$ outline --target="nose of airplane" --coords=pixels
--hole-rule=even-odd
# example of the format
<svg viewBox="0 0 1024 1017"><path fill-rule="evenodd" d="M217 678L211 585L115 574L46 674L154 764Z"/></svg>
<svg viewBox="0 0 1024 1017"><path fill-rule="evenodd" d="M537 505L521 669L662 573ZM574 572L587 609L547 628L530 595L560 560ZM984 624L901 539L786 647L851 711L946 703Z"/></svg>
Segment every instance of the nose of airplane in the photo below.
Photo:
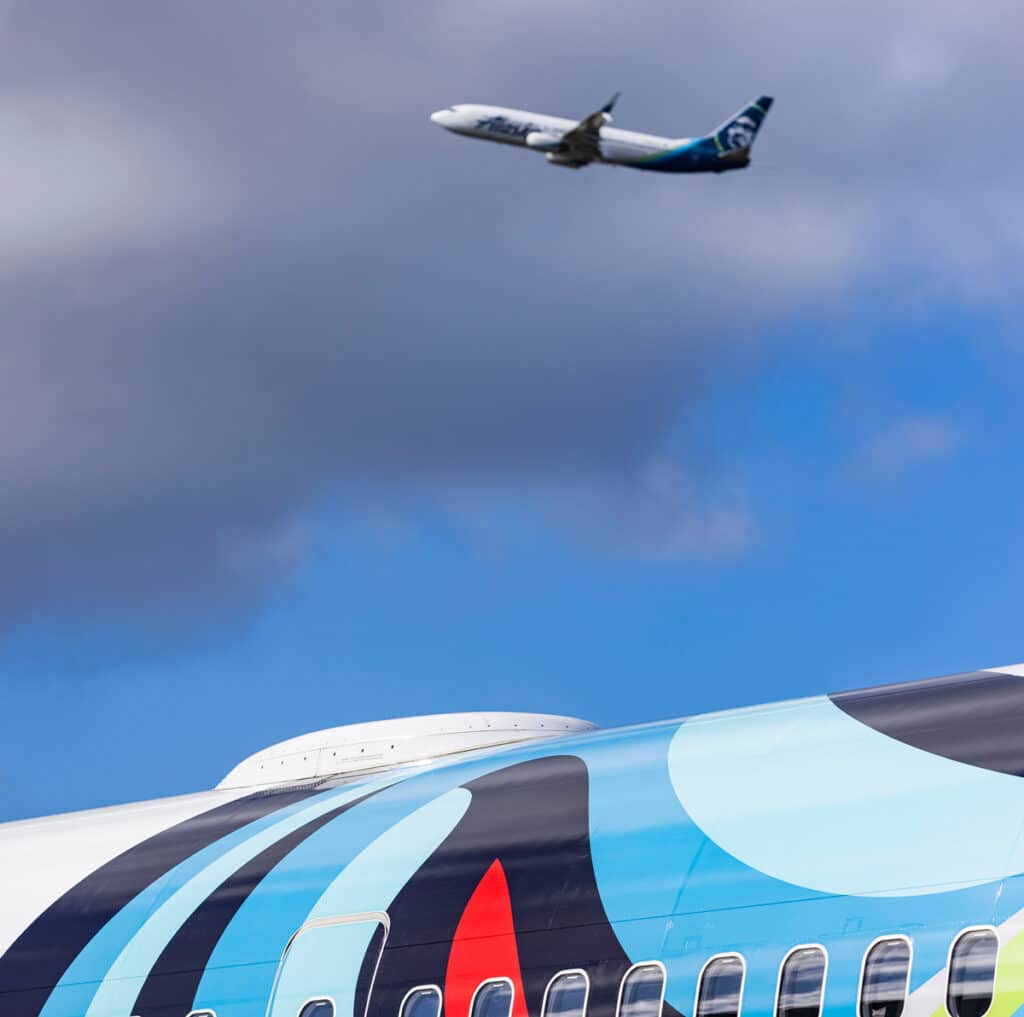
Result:
<svg viewBox="0 0 1024 1017"><path fill-rule="evenodd" d="M437 111L431 114L430 118L433 123L443 127L447 127L451 124L454 114L452 110L446 109Z"/></svg>

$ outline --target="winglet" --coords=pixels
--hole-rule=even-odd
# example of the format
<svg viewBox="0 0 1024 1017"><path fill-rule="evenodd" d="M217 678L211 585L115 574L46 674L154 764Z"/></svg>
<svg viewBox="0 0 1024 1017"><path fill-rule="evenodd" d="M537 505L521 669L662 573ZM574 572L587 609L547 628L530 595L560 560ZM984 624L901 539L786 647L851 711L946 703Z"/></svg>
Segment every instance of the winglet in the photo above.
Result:
<svg viewBox="0 0 1024 1017"><path fill-rule="evenodd" d="M610 115L614 108L622 93L617 91L612 97L599 111Z"/></svg>

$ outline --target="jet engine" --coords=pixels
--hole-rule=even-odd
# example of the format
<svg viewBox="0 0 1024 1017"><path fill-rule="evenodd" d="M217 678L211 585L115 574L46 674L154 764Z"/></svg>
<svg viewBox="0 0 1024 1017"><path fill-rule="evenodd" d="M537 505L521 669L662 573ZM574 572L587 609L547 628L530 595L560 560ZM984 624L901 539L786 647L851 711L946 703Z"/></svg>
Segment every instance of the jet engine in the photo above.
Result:
<svg viewBox="0 0 1024 1017"><path fill-rule="evenodd" d="M560 135L550 133L541 131L535 131L527 134L525 140L527 147L541 151L552 152L556 152L562 144L562 139Z"/></svg>
<svg viewBox="0 0 1024 1017"><path fill-rule="evenodd" d="M562 154L553 152L549 152L546 157L547 161L553 165L576 169L580 168L586 164L586 160L582 160L567 154Z"/></svg>

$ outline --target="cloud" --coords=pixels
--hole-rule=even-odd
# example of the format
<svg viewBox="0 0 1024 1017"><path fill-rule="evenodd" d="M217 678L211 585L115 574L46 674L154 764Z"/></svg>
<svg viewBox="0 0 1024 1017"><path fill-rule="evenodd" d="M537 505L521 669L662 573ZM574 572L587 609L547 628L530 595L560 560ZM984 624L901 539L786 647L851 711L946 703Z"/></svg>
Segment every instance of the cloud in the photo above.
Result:
<svg viewBox="0 0 1024 1017"><path fill-rule="evenodd" d="M216 168L203 165L202 159L189 152L187 139L177 138L126 107L125 98L88 93L78 88L52 86L11 92L0 98L0 190L6 198L0 205L0 272L14 272L51 259L75 256L101 257L110 251L158 250L182 234L194 232L221 219L230 201L230 191L217 178Z"/></svg>
<svg viewBox="0 0 1024 1017"><path fill-rule="evenodd" d="M658 455L619 476L550 480L543 483L485 490L460 488L446 493L439 506L448 517L455 519L474 537L478 549L500 555L525 542L535 547L539 540L556 538L581 553L648 564L670 565L684 559L715 564L734 560L750 549L757 535L756 521L741 481L718 468L698 470L669 455Z"/></svg>
<svg viewBox="0 0 1024 1017"><path fill-rule="evenodd" d="M686 557L714 562L733 559L749 549L756 536L756 523L746 495L736 480L698 476L668 457L655 457L640 466L636 476L615 484L605 484L574 494L566 503L567 531L593 549L633 559L670 563Z"/></svg>
<svg viewBox="0 0 1024 1017"><path fill-rule="evenodd" d="M967 19L956 5L866 3L835 15L806 0L780 8L733 2L699 8L582 9L581 5L410 3L358 8L315 0L297 9L259 0L143 7L128 0L101 0L98 7L14 5L3 24L0 298L5 309L0 352L0 622L61 610L162 614L171 605L246 604L301 564L310 512L327 503L387 514L392 506L528 491L525 508L597 552L670 558L741 553L757 535L751 496L727 468L689 469L704 450L688 425L795 315L827 314L864 291L878 301L918 293L961 299L1013 299L1024 232L1013 215L1021 140L1007 126L1007 103L1017 88L1021 7L999 0ZM562 172L529 155L442 135L425 115L453 101L496 101L582 116L618 87L626 89L617 114L622 125L682 136L706 129L762 90L778 95L747 173L689 180L601 168Z"/></svg>
<svg viewBox="0 0 1024 1017"><path fill-rule="evenodd" d="M939 415L916 415L897 420L870 438L853 458L848 470L849 476L856 482L870 484L893 481L915 468L953 457L961 448L964 441L963 432L955 422Z"/></svg>

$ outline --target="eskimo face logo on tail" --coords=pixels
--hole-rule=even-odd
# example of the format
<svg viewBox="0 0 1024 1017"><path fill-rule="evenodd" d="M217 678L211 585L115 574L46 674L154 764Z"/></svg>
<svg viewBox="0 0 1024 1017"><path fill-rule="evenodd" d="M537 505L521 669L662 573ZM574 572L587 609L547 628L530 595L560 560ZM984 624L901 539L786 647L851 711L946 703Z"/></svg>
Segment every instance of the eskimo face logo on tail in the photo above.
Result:
<svg viewBox="0 0 1024 1017"><path fill-rule="evenodd" d="M747 147L751 144L757 129L757 124L750 116L745 115L738 118L729 125L725 132L724 145L725 149L732 150Z"/></svg>

